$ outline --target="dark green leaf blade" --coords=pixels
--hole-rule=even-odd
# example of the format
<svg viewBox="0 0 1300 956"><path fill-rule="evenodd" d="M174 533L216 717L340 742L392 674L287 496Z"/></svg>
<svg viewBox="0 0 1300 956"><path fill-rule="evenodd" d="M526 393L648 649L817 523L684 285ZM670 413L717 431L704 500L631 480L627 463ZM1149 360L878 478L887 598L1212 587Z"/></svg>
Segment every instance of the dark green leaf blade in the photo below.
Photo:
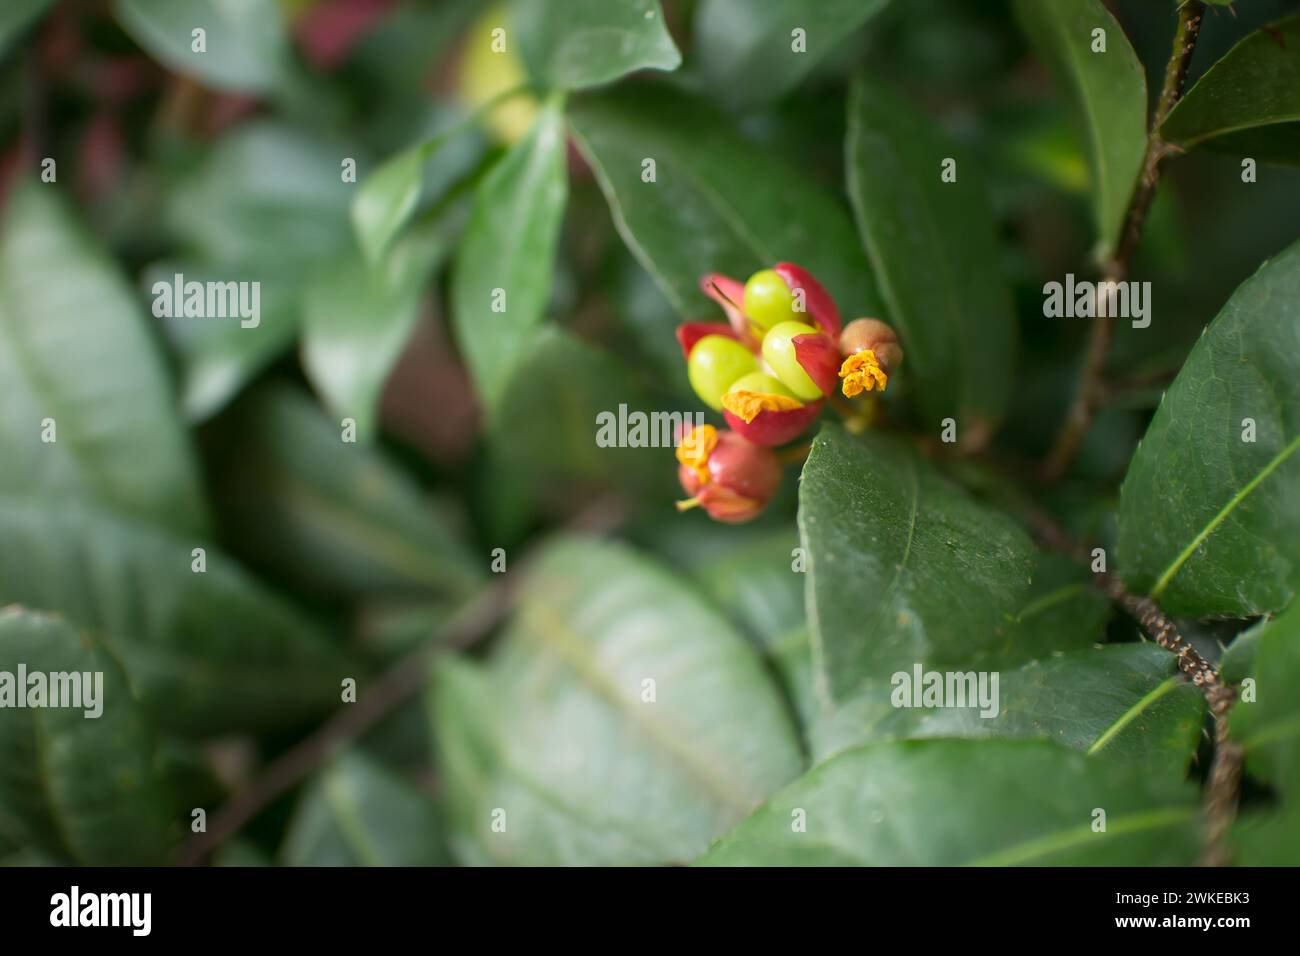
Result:
<svg viewBox="0 0 1300 956"><path fill-rule="evenodd" d="M125 670L132 686L160 726L190 735L280 727L320 714L339 701L342 678L362 675L286 602L269 592L202 539L183 538L86 507L27 498L0 498L0 605L11 602L58 612L72 624L95 631ZM206 546L206 571L194 572L192 549Z"/></svg>
<svg viewBox="0 0 1300 956"><path fill-rule="evenodd" d="M703 852L709 841L800 770L800 758L792 725L754 650L719 615L663 570L618 545L568 538L552 547L530 574L517 619L485 671L458 664L434 687L435 730L455 809L458 847L473 846L472 857L517 864L630 864L684 862ZM482 701L467 714L441 706L448 694ZM504 810L504 829L493 826L495 809Z"/></svg>
<svg viewBox="0 0 1300 956"><path fill-rule="evenodd" d="M337 758L320 773L307 788L290 823L282 853L287 866L441 866L448 862L442 841L436 809L431 798L381 764L357 751L349 751Z"/></svg>
<svg viewBox="0 0 1300 956"><path fill-rule="evenodd" d="M216 0L115 0L114 11L125 30L140 44L167 67L218 89L249 93L268 93L284 78L289 50L288 37L278 4L220 2ZM196 50L193 30L204 29L203 50Z"/></svg>
<svg viewBox="0 0 1300 956"><path fill-rule="evenodd" d="M265 388L248 395L221 423L221 437L238 450L215 461L214 482L219 513L237 535L249 554L256 554L265 566L311 592L325 596L436 594L459 601L482 579L472 556L416 485L379 451L341 442L339 424L330 422L308 398L286 388ZM486 556L477 565L486 569Z"/></svg>
<svg viewBox="0 0 1300 956"><path fill-rule="evenodd" d="M1010 398L1015 356L1015 328L1009 286L1002 276L996 230L983 183L975 165L925 121L920 113L867 80L856 82L850 98L846 152L848 186L862 239L906 351L904 376L929 428L937 430L945 418L955 418L960 444L976 447L984 443ZM943 162L956 160L956 182L943 182Z"/></svg>
<svg viewBox="0 0 1300 956"><path fill-rule="evenodd" d="M1238 702L1231 717L1231 733L1246 751L1246 767L1251 774L1271 783L1282 793L1288 808L1293 814L1300 810L1300 604L1293 604L1288 610L1265 626L1260 633L1252 671L1255 684L1253 700L1243 699Z"/></svg>
<svg viewBox="0 0 1300 956"><path fill-rule="evenodd" d="M1133 590L1147 591L1174 615L1246 617L1277 610L1289 603L1300 584L1300 420L1300 242L1271 259L1237 289L1197 343L1162 402L1132 460L1122 490L1119 526L1119 561Z"/></svg>
<svg viewBox="0 0 1300 956"><path fill-rule="evenodd" d="M781 261L793 262L811 271L835 298L846 318L879 313L880 303L850 219L834 199L797 172L738 134L724 117L700 98L661 87L624 87L576 99L569 110L573 131L609 202L616 226L629 248L660 285L678 312L691 319L722 314L699 290L700 278L712 271L745 280L753 272ZM646 160L654 160L654 182L645 182Z"/></svg>
<svg viewBox="0 0 1300 956"><path fill-rule="evenodd" d="M968 497L901 442L875 433L856 438L829 424L815 440L800 483L799 525L808 560L807 597L819 691L827 705L846 698L866 679L884 678L917 662L962 664L978 653L1001 647L1011 612L1023 605L1036 555L1031 541L1013 521Z"/></svg>
<svg viewBox="0 0 1300 956"><path fill-rule="evenodd" d="M848 751L816 767L782 791L718 842L699 862L704 865L1189 865L1197 858L1196 791L1181 781L1152 780L1140 766L1092 760L1047 741L932 740L879 743ZM1105 832L1095 831L1096 810L1105 810ZM804 830L793 826L803 810Z"/></svg>
<svg viewBox="0 0 1300 956"><path fill-rule="evenodd" d="M1265 146L1264 129L1272 127L1287 145L1285 151L1292 163L1300 163L1294 124L1300 122L1300 56L1295 52L1300 45L1300 14L1269 25L1248 35L1203 74L1172 110L1162 126L1162 139L1186 148L1223 136L1254 130L1261 136L1252 143Z"/></svg>
<svg viewBox="0 0 1300 956"><path fill-rule="evenodd" d="M118 663L95 638L79 633L60 618L15 607L0 608L0 671L13 681L22 664L30 681L32 674L75 674L96 699L88 717L86 707L15 709L15 699L6 699L0 726L0 831L20 844L86 865L162 865L181 834L179 821L172 816L169 790L160 770L154 734L134 698ZM7 689L26 697L30 685ZM0 699L7 697L0 679Z"/></svg>
<svg viewBox="0 0 1300 956"><path fill-rule="evenodd" d="M742 0L704 0L697 9L695 24L695 56L712 89L719 89L729 101L747 105L769 101L794 88L811 70L857 29L886 6L886 0L763 0L762 4Z"/></svg>
<svg viewBox="0 0 1300 956"><path fill-rule="evenodd" d="M1108 255L1119 241L1126 209L1141 167L1147 140L1147 94L1143 69L1123 30L1101 0L1016 0L1015 11L1037 52L1071 94L1081 115L1088 142L1095 216L1103 252ZM1103 31L1106 52L1093 52L1098 30Z"/></svg>
<svg viewBox="0 0 1300 956"><path fill-rule="evenodd" d="M74 218L55 185L18 184L9 199L0 240L0 406L5 410L0 429L0 491L25 494L39 488L48 493L88 498L181 531L201 531L208 522L188 439L175 415L162 361L145 327L144 309L112 262ZM45 419L53 419L52 441L44 441Z"/></svg>
<svg viewBox="0 0 1300 956"><path fill-rule="evenodd" d="M1096 758L1124 760L1146 768L1151 775L1182 780L1200 739L1205 709L1203 694L1178 674L1175 656L1151 644L1105 645L1053 655L1015 669L999 669L996 663L981 663L979 667L998 675L997 696L986 699L1000 708L995 716L986 716L977 699L967 707L912 708L895 706L895 681L875 681L814 728L814 752L819 759L863 743L881 740L944 737L977 738L1048 739Z"/></svg>
<svg viewBox="0 0 1300 956"><path fill-rule="evenodd" d="M639 69L674 70L681 64L681 55L668 32L659 0L623 0L614 4L606 0L515 0L510 9L512 25L529 72L547 88L577 89L604 84Z"/></svg>
<svg viewBox="0 0 1300 956"><path fill-rule="evenodd" d="M529 136L514 147L489 173L477 190L474 209L459 248L453 272L451 297L455 331L481 397L490 410L499 402L515 368L527 354L531 340L548 304L555 252L567 197L565 119L558 99L546 104Z"/></svg>

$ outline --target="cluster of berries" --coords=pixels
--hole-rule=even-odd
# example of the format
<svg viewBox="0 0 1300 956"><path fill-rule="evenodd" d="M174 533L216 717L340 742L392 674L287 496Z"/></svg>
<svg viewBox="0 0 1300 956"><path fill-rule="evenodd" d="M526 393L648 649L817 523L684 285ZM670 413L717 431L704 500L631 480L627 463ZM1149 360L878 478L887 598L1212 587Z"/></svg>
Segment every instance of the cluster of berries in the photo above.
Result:
<svg viewBox="0 0 1300 956"><path fill-rule="evenodd" d="M703 291L722 306L729 322L691 322L676 329L693 390L706 405L723 415L730 431L704 424L683 435L677 450L680 482L690 498L678 504L680 510L700 505L716 520L738 524L755 516L775 494L782 475L774 449L801 436L819 415L824 401L839 389L847 398L883 389L903 358L897 337L888 324L865 317L842 326L838 307L826 289L808 272L787 262L755 273L746 283L716 273L701 279Z"/></svg>

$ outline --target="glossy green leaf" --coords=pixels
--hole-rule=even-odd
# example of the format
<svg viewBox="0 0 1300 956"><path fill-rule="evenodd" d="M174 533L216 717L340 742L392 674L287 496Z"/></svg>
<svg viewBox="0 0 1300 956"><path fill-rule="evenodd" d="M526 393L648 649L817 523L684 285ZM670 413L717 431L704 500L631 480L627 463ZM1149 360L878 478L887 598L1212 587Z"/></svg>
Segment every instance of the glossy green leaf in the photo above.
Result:
<svg viewBox="0 0 1300 956"><path fill-rule="evenodd" d="M1231 716L1231 734L1245 749L1248 773L1274 785L1282 794L1292 814L1300 810L1300 604L1293 604L1288 610L1267 625L1261 632L1252 671L1255 682L1254 700L1239 700Z"/></svg>
<svg viewBox="0 0 1300 956"><path fill-rule="evenodd" d="M702 99L661 87L621 87L602 94L580 97L570 107L570 121L579 146L594 169L623 240L684 317L724 316L699 290L700 277L715 271L743 280L756 271L784 260L810 270L835 298L846 318L879 312L879 300L851 221L837 201L805 177L737 133L728 121ZM645 161L654 160L654 181L644 181L650 170Z"/></svg>
<svg viewBox="0 0 1300 956"><path fill-rule="evenodd" d="M74 625L94 630L126 672L132 688L162 727L191 735L281 727L321 714L339 702L342 678L363 676L287 603L266 590L204 539L183 538L74 504L5 498L0 499L0 606L10 602L59 613ZM193 571L195 547L206 547L206 572Z"/></svg>
<svg viewBox="0 0 1300 956"><path fill-rule="evenodd" d="M416 212L420 204L444 193L454 180L477 161L485 145L468 126L469 121L449 113L439 121L437 131L427 139L390 157L373 171L364 175L351 204L351 221L367 263L378 264L393 242ZM482 110L492 109L489 103Z"/></svg>
<svg viewBox="0 0 1300 956"><path fill-rule="evenodd" d="M1155 778L1139 765L1094 760L1046 741L929 740L872 744L846 752L810 770L726 835L700 862L705 865L870 865L874 866L965 865L1189 865L1197 859L1196 792L1189 784ZM1105 812L1105 832L1094 829L1097 809Z"/></svg>
<svg viewBox="0 0 1300 956"><path fill-rule="evenodd" d="M453 274L451 294L453 319L458 342L486 406L496 407L516 366L526 356L534 332L543 317L549 299L557 243L567 197L565 121L560 102L553 100L545 107L528 137L516 145L488 174L478 188L472 216L461 241Z"/></svg>
<svg viewBox="0 0 1300 956"><path fill-rule="evenodd" d="M792 89L862 24L885 8L887 0L764 0L758 4L749 0L702 0L696 11L694 36L695 55L711 89L719 89L732 103L751 104L769 101Z"/></svg>
<svg viewBox="0 0 1300 956"><path fill-rule="evenodd" d="M1129 467L1122 489L1119 531L1119 563L1134 590L1150 592L1169 613L1185 616L1250 616L1277 610L1290 602L1300 582L1300 418L1300 242L1271 259L1239 287L1201 337L1163 399Z"/></svg>
<svg viewBox="0 0 1300 956"><path fill-rule="evenodd" d="M432 692L435 732L458 834L460 856L516 864L646 864L688 861L703 851L711 840L800 770L800 758L792 725L757 655L727 622L671 575L621 546L570 538L554 545L530 572L515 619L486 670L458 662L440 670ZM477 699L468 709L455 703Z"/></svg>
<svg viewBox="0 0 1300 956"><path fill-rule="evenodd" d="M954 418L962 445L982 445L1010 399L1015 357L1015 326L1009 287L1002 275L997 233L980 172L913 107L903 103L872 81L855 82L850 99L846 151L848 186L860 234L906 352L904 379L929 428L937 430L945 418ZM956 182L943 182L943 163L956 160Z"/></svg>
<svg viewBox="0 0 1300 956"><path fill-rule="evenodd" d="M808 562L806 591L819 693L827 704L846 698L866 680L884 678L919 661L931 665L962 664L976 654L1002 646L1012 613L1023 605L1036 555L1031 541L1012 520L971 499L900 441L876 433L854 438L835 425L826 425L815 440L800 482L799 526Z"/></svg>
<svg viewBox="0 0 1300 956"><path fill-rule="evenodd" d="M263 389L242 400L222 422L221 437L231 449L215 461L216 500L223 522L233 529L241 546L274 573L323 596L437 594L459 600L476 584L489 559L474 560L418 486L378 450L342 442L340 425L329 420L305 397L287 389Z"/></svg>
<svg viewBox="0 0 1300 956"><path fill-rule="evenodd" d="M1014 669L999 669L993 662L979 665L982 670L964 669L958 673L998 674L997 697L978 698L968 699L966 707L899 707L896 702L909 700L905 692L916 683L912 667L904 671L911 683L879 678L814 728L814 751L818 760L860 744L880 740L943 737L978 738L1045 738L1098 758L1125 760L1146 768L1152 775L1182 780L1199 741L1205 714L1204 696L1178 673L1175 656L1152 644L1107 645L1055 654ZM984 688L992 690L991 677L986 675Z"/></svg>
<svg viewBox="0 0 1300 956"><path fill-rule="evenodd" d="M524 60L531 74L544 86L562 89L577 89L606 83L639 69L674 70L681 64L681 55L666 28L659 0L515 0L510 9L512 27Z"/></svg>
<svg viewBox="0 0 1300 956"><path fill-rule="evenodd" d="M1015 0L1016 12L1037 53L1056 76L1060 85L1069 90L1082 119L1088 141L1094 211L1103 252L1108 255L1119 241L1127 206L1141 168L1147 141L1147 92L1142 66L1120 25L1100 0ZM1093 52L1103 38L1106 52Z"/></svg>
<svg viewBox="0 0 1300 956"><path fill-rule="evenodd" d="M126 31L142 46L167 67L217 89L246 93L267 93L284 78L289 51L288 37L278 4L257 0L114 0L114 12ZM202 49L195 49L200 41L193 31L203 29Z"/></svg>
<svg viewBox="0 0 1300 956"><path fill-rule="evenodd" d="M1288 812L1256 811L1241 813L1231 832L1231 839L1234 849L1233 863L1250 867L1273 866L1294 868L1296 859L1300 859L1300 813L1293 809Z"/></svg>
<svg viewBox="0 0 1300 956"><path fill-rule="evenodd" d="M0 696L5 708L0 724L0 831L18 844L85 865L159 865L167 862L167 855L180 836L180 821L172 816L169 791L161 773L153 730L143 715L115 657L90 635L80 633L59 617L7 606L0 610ZM55 693L55 674L74 675L57 681L62 693L79 693L78 706L16 709L14 693L28 701L34 674L42 674L49 693ZM20 666L25 669L28 685L16 685Z"/></svg>
<svg viewBox="0 0 1300 956"><path fill-rule="evenodd" d="M80 226L56 186L24 182L10 194L0 235L0 409L0 492L25 494L33 491L96 500L121 511L183 531L199 531L206 526L205 509L188 439L171 407L173 402L160 357L148 330L145 309L110 258Z"/></svg>
<svg viewBox="0 0 1300 956"><path fill-rule="evenodd" d="M987 658L1005 664L1016 663L1057 653L1084 649L1103 639L1106 623L1111 615L1110 602L1101 590L1093 585L1091 570L1070 557L1051 552L1039 551L1029 590L1019 608L1009 615L1005 643L987 652Z"/></svg>
<svg viewBox="0 0 1300 956"><path fill-rule="evenodd" d="M448 251L453 228L450 220L438 221L413 229L396 244L389 256L372 268L354 256L318 274L304 292L302 356L305 371L336 415L355 420L358 442L370 443L378 436L377 410L383 388L420 315L421 303L435 268Z"/></svg>
<svg viewBox="0 0 1300 956"><path fill-rule="evenodd" d="M0 55L5 54L9 46L22 37L28 28L52 6L54 0L9 0L0 10Z"/></svg>
<svg viewBox="0 0 1300 956"><path fill-rule="evenodd" d="M309 784L290 823L282 853L288 866L436 866L448 863L442 843L436 810L432 798L372 759L352 750L335 759Z"/></svg>
<svg viewBox="0 0 1300 956"><path fill-rule="evenodd" d="M1162 138L1186 148L1221 137L1233 136L1233 149L1247 149L1239 155L1284 160L1300 165L1300 139L1296 138L1300 116L1300 56L1295 52L1300 44L1300 14L1282 20L1249 34L1201 76L1169 114L1162 127ZM1253 133L1250 141L1239 138L1245 132ZM1263 147L1266 155L1259 157L1257 147ZM1274 141L1278 149L1269 148Z"/></svg>

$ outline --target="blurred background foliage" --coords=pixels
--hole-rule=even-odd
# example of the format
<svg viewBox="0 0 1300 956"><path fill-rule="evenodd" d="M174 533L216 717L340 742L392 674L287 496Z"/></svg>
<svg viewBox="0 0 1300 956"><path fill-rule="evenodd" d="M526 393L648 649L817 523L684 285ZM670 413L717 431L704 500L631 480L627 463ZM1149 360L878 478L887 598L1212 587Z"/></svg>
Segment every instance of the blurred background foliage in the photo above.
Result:
<svg viewBox="0 0 1300 956"><path fill-rule="evenodd" d="M108 654L133 693L104 718L111 746L82 741L45 768L47 801L32 797L27 731L0 734L0 859L99 863L165 861L190 831L191 807L215 809L339 706L340 679L356 677L362 698L384 667L427 640L493 581L492 553L503 548L511 570L594 501L617 523L619 544L572 537L547 548L505 632L439 659L426 693L404 701L301 785L271 802L216 857L226 863L686 862L821 749L834 726L814 742L803 581L788 570L797 534L794 480L755 525L723 530L696 513L676 518L671 451L596 447L595 414L619 408L695 411L672 329L683 318L713 315L694 287L699 254L743 277L758 265L689 192L656 209L610 208L600 180L640 172L614 160L673 154L733 189L775 260L813 249L848 318L882 308L849 216L844 149L850 77L865 69L934 121L988 176L999 266L1011 283L1020 344L996 449L1023 461L1042 457L1071 397L1087 323L1041 320L1043 282L1090 271L1095 241L1085 143L1070 107L1001 0L823 3L663 0L663 35L637 32L636 75L601 57L609 44L568 47L548 2L456 0L8 1L0 13L0 327L0 455L0 599L14 647L56 647L59 661ZM1196 148L1168 168L1132 272L1157 288L1159 321L1138 336L1122 325L1109 372L1124 392L1099 419L1058 499L1069 520L1109 540L1121 477L1163 390L1232 289L1292 239L1300 216L1300 169L1280 163L1244 186L1236 157ZM692 682L682 725L611 724L607 698L546 677L559 661L639 678L645 667ZM261 282L261 325L150 317L149 288L172 274ZM1192 78L1250 32L1296 8L1280 0L1209 9ZM1158 91L1172 31L1171 3L1109 3ZM773 64L760 43L770 10L795 5L814 30L841 25L834 49ZM486 806L548 821L540 843L522 834L485 851ZM528 326L495 331L473 294L485 282L507 285ZM1080 645L1134 635L1095 606L1082 616ZM68 458L49 464L31 436L52 404ZM630 218L661 241L675 269L624 242ZM521 41L508 57L488 52L496 24ZM1164 679L1162 666L1138 660L1137 694ZM694 741L685 755L657 751L666 732ZM207 53L190 52L190 25L207 23ZM42 157L57 160L57 185L37 184ZM1174 728L1197 725L1196 707L1168 715ZM191 573L192 548L206 548L206 573ZM340 442L341 419L355 421L357 444ZM524 82L536 88L484 110ZM578 621L587 650L565 635Z"/></svg>

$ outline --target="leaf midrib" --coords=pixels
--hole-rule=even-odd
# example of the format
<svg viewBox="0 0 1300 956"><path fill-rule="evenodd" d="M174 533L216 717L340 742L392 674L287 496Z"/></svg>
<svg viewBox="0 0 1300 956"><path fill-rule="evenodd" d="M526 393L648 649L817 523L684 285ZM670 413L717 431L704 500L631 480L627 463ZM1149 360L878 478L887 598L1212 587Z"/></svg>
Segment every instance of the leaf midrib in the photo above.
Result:
<svg viewBox="0 0 1300 956"><path fill-rule="evenodd" d="M1226 519L1256 488L1285 462L1300 446L1300 436L1297 436L1247 482L1194 537L1157 579L1148 596L1153 600L1158 600L1177 574L1195 552Z"/></svg>

